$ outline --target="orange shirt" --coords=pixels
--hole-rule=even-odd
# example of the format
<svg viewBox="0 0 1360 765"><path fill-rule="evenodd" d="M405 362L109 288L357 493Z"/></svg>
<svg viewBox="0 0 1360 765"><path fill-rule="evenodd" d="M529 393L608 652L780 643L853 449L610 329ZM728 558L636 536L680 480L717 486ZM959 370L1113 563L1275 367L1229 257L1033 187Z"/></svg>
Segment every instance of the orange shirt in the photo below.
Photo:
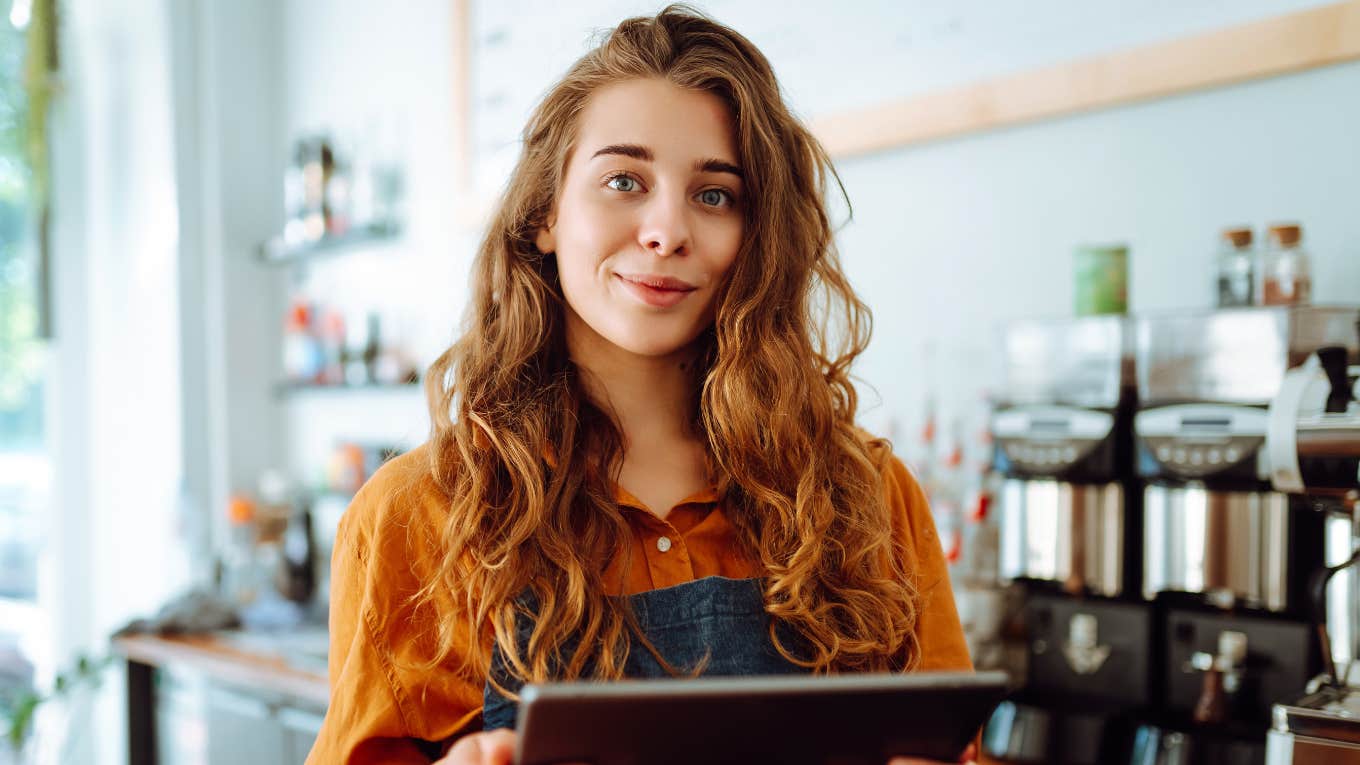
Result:
<svg viewBox="0 0 1360 765"><path fill-rule="evenodd" d="M449 504L429 475L427 446L387 462L363 487L340 522L332 560L329 670L332 700L308 764L431 763L453 737L479 728L485 678L414 671L408 667L435 654L434 626L430 609L414 611L407 598L436 572L441 554L435 543ZM615 493L630 523L638 551L628 572L607 572L606 581L623 581L624 595L679 584L712 575L739 578L761 576L756 566L734 551L735 533L715 492L709 490L685 499L662 520L622 488ZM916 583L922 598L916 627L921 653L920 669L971 669L941 547L924 493L903 463L891 456L882 475L897 537L914 558Z"/></svg>

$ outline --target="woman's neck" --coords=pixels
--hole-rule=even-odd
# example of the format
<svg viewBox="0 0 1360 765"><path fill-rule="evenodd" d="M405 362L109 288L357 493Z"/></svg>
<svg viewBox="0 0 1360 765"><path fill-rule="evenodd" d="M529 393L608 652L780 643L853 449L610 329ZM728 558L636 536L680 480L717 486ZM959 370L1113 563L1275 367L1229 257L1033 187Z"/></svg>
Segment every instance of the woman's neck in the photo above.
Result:
<svg viewBox="0 0 1360 765"><path fill-rule="evenodd" d="M694 392L692 366L695 362L696 349L686 348L669 355L656 357L638 355L618 347L589 328L579 317L568 314L567 343L571 359L581 371L582 383L591 399L613 416L623 433L626 451L634 444L667 443L696 440L691 423Z"/></svg>

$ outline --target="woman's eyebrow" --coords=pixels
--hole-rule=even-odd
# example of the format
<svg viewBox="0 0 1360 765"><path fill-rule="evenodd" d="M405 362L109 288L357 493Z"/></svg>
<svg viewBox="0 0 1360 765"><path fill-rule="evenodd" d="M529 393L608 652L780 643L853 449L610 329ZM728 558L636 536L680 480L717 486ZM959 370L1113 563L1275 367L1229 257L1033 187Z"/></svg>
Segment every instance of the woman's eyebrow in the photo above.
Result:
<svg viewBox="0 0 1360 765"><path fill-rule="evenodd" d="M606 155L618 155L649 162L653 161L655 155L647 147L635 144L610 144L592 153L591 159Z"/></svg>
<svg viewBox="0 0 1360 765"><path fill-rule="evenodd" d="M725 173L733 175L740 179L744 179L744 173L740 167L728 161L713 158L696 161L694 168L696 172Z"/></svg>
<svg viewBox="0 0 1360 765"><path fill-rule="evenodd" d="M654 154L648 147L636 144L610 144L599 149L591 155L591 159L603 156L612 155L628 157L636 160L650 162L654 161ZM740 179L744 179L744 173L740 167L728 161L716 158L700 159L694 163L694 170L698 172L725 173L733 175Z"/></svg>

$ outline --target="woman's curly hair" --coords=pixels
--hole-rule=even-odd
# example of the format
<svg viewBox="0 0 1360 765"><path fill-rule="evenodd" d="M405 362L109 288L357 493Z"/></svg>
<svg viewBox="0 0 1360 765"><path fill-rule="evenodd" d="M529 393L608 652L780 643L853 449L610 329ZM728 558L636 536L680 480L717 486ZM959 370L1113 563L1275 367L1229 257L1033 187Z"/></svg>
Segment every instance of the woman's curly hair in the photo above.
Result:
<svg viewBox="0 0 1360 765"><path fill-rule="evenodd" d="M920 653L913 634L919 598L909 575L913 563L893 540L879 462L888 452L853 427L857 401L848 368L870 339L871 316L840 269L826 206L827 185L840 183L823 148L784 103L772 68L757 48L740 34L684 6L669 6L656 16L626 19L549 91L524 129L523 152L480 246L472 275L472 297L461 338L434 363L427 378L433 475L452 502L442 529L443 567L416 599L439 610L438 665L459 651L465 671L487 672L493 639L513 673L525 680L621 676L636 624L623 599L609 596L603 574L612 560L629 554L631 536L612 489L622 463L622 437L614 420L587 397L564 341L564 302L553 257L537 251L534 237L549 219L576 136L578 118L594 90L622 79L655 78L715 95L730 108L741 165L747 169L744 242L716 298L715 323L700 336L692 424L707 442L723 501L745 554L762 569L771 636L782 655L814 672L907 670ZM517 616L536 618L526 649L516 643ZM779 635L789 628L797 636L798 651ZM525 613L524 593L532 593L536 614ZM461 646L469 630L484 639Z"/></svg>

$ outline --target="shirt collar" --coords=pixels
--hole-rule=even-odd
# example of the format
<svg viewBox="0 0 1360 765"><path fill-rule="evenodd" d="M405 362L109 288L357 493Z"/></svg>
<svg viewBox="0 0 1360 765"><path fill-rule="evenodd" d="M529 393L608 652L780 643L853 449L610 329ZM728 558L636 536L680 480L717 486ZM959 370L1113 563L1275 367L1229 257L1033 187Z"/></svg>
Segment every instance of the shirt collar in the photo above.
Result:
<svg viewBox="0 0 1360 765"><path fill-rule="evenodd" d="M695 504L710 504L719 502L721 498L717 486L710 486L684 498L676 506ZM613 489L616 503L623 507L628 507L639 510L648 511L646 505L640 500L621 486L615 483ZM545 462L551 469L557 469L558 461L555 448L552 444L545 444L542 454Z"/></svg>

